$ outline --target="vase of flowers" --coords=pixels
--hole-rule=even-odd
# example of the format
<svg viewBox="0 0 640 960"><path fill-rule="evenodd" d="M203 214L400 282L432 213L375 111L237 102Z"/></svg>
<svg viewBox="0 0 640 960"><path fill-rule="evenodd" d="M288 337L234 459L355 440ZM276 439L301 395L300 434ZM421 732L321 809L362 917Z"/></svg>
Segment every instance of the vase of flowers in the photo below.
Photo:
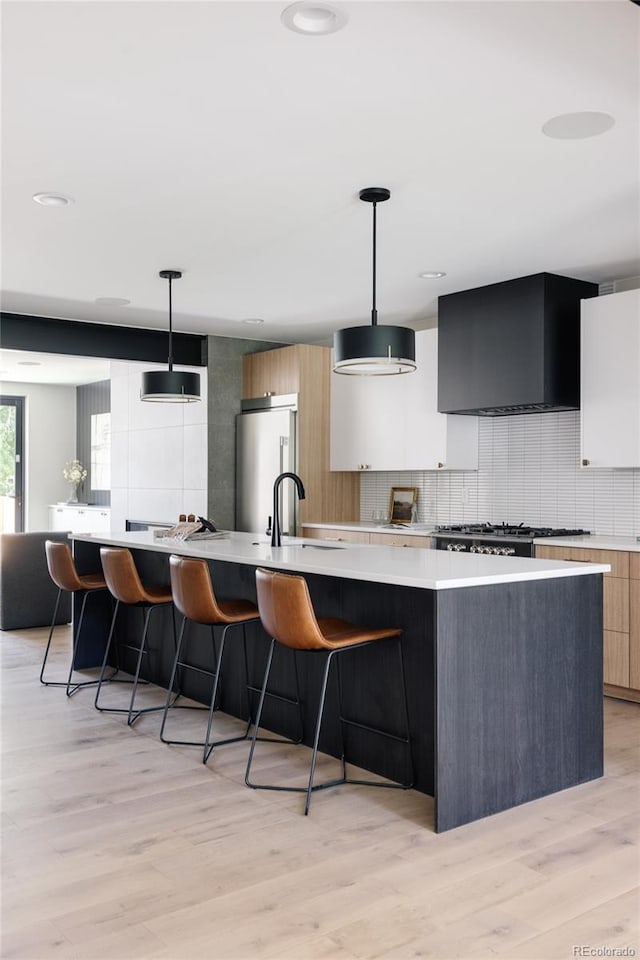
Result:
<svg viewBox="0 0 640 960"><path fill-rule="evenodd" d="M84 482L87 476L87 471L80 462L76 459L66 463L62 473L65 479L70 485L70 496L66 503L71 504L78 503L77 490L79 485Z"/></svg>

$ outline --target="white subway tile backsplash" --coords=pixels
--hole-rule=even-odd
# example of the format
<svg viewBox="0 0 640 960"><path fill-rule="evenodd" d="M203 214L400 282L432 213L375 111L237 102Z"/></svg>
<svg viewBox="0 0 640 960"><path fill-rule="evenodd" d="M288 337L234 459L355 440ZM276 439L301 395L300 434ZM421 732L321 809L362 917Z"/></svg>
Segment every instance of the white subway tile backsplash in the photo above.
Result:
<svg viewBox="0 0 640 960"><path fill-rule="evenodd" d="M361 483L361 519L370 519L374 510L387 508L391 486L417 486L419 490L418 517L421 522L444 524L456 522L520 522L558 527L577 527L605 535L640 536L640 470L586 470L580 466L580 423L578 411L495 418L481 418L479 422L479 470L469 471L362 474Z"/></svg>

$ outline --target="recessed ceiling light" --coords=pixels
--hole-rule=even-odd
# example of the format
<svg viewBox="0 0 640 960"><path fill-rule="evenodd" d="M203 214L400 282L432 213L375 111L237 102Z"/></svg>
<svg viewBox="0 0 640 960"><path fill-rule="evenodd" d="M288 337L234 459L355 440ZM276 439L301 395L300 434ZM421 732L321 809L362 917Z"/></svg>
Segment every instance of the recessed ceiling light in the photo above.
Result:
<svg viewBox="0 0 640 960"><path fill-rule="evenodd" d="M111 306L124 306L130 304L131 302L129 299L116 297L99 297L95 299L95 303L100 305Z"/></svg>
<svg viewBox="0 0 640 960"><path fill-rule="evenodd" d="M346 13L331 4L309 0L302 0L285 8L281 16L281 20L286 27L296 32L309 35L324 35L338 31L347 24L348 17Z"/></svg>
<svg viewBox="0 0 640 960"><path fill-rule="evenodd" d="M245 324L254 325L259 325L264 323L264 320L261 318L247 318L242 320L238 321Z"/></svg>
<svg viewBox="0 0 640 960"><path fill-rule="evenodd" d="M567 113L550 118L542 127L542 133L551 138L560 139L584 139L596 136L606 132L615 124L615 118L608 114L602 112L584 111L583 112Z"/></svg>
<svg viewBox="0 0 640 960"><path fill-rule="evenodd" d="M72 197L59 193L35 193L32 198L38 204L49 207L62 207L70 204L75 201Z"/></svg>
<svg viewBox="0 0 640 960"><path fill-rule="evenodd" d="M41 365L41 363L36 361L18 361L18 365L27 366L37 366Z"/></svg>
<svg viewBox="0 0 640 960"><path fill-rule="evenodd" d="M438 279L446 276L446 271L425 271L417 275L421 278L426 279Z"/></svg>

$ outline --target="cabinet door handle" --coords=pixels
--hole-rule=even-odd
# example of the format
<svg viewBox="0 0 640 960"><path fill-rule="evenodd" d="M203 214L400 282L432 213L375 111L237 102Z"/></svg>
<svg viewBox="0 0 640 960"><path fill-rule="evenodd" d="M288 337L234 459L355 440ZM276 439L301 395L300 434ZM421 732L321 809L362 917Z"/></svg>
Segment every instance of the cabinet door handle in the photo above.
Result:
<svg viewBox="0 0 640 960"><path fill-rule="evenodd" d="M590 460L585 458L581 462L582 466L586 466L585 467L590 465Z"/></svg>

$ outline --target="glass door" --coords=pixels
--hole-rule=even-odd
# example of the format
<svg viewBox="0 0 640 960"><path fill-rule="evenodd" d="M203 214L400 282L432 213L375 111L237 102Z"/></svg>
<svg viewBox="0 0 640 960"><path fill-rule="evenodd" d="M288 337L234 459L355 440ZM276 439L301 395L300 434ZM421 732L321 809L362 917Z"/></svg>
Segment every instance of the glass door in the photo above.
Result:
<svg viewBox="0 0 640 960"><path fill-rule="evenodd" d="M23 460L24 440L24 397L0 396L0 532L24 532L24 464Z"/></svg>

